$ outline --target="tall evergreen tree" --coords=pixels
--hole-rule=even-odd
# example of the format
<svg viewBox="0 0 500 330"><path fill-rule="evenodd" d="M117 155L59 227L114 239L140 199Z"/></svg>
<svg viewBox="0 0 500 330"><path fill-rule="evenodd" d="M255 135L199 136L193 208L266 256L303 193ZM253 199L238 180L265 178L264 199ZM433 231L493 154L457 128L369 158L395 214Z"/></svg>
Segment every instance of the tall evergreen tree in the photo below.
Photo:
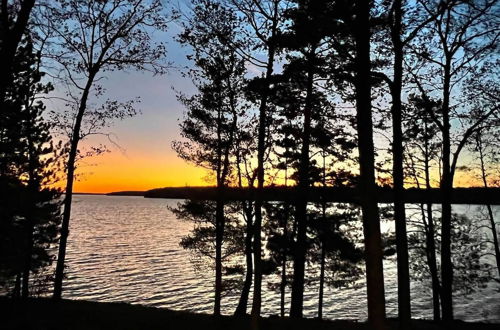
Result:
<svg viewBox="0 0 500 330"><path fill-rule="evenodd" d="M36 0L31 0L13 1L3 0L0 7L0 60L2 64L0 67L0 92L0 108L3 108L3 103L6 91L12 83L13 75L15 71L14 66L15 58L19 47L22 43L22 40L28 26L31 13L35 4Z"/></svg>
<svg viewBox="0 0 500 330"><path fill-rule="evenodd" d="M269 129L270 120L272 116L268 103L271 92L272 79L276 59L278 51L277 42L283 22L283 5L286 0L229 0L242 15L248 27L250 39L257 53L263 52L266 59L262 60L246 51L240 49L250 63L264 70L261 76L255 77L250 83L248 87L255 95L252 102L258 106L257 162L257 189L262 190L266 181L265 164L270 142ZM251 315L260 317L262 300L262 218L262 208L263 202L258 193L255 203L255 215L253 247L254 263L254 288Z"/></svg>
<svg viewBox="0 0 500 330"><path fill-rule="evenodd" d="M374 161L373 127L371 97L372 87L370 77L371 68L370 53L370 0L357 0L354 6L353 32L355 44L355 74L354 83L356 99L358 140L360 175L359 187L361 194L361 203L364 233L368 305L368 321L373 329L386 329L384 281L382 258L382 248L379 211L376 198L376 190Z"/></svg>
<svg viewBox="0 0 500 330"><path fill-rule="evenodd" d="M60 211L59 192L48 185L53 184L59 170L55 150L50 133L50 126L43 117L46 107L36 96L49 92L53 87L49 84L40 83L43 73L39 71L40 54L34 52L32 43L29 36L25 36L18 49L13 63L12 84L5 87L4 114L0 123L0 173L0 183L2 192L1 215L1 246L2 282L6 283L11 282L12 277L16 277L15 294L27 298L32 290L30 278L32 274L42 271L52 264L54 260L53 249L58 237L58 228L60 221Z"/></svg>
<svg viewBox="0 0 500 330"><path fill-rule="evenodd" d="M314 86L315 80L326 75L325 68L326 64L324 55L325 47L325 39L332 34L332 23L327 19L330 14L329 1L297 1L295 6L286 13L292 22L288 32L281 37L280 47L289 51L288 63L285 67L282 77L297 100L296 106L302 118L302 130L300 135L301 149L298 163L297 188L297 198L295 202L295 219L297 223L297 235L294 247L294 273L292 287L292 298L290 314L293 317L302 317L304 285L305 259L307 247L306 243L307 221L307 202L310 183L311 131L314 112L323 106L325 98L321 91Z"/></svg>
<svg viewBox="0 0 500 330"><path fill-rule="evenodd" d="M233 159L236 140L238 116L244 110L241 101L243 82L243 76L245 72L244 61L236 52L238 19L234 13L216 1L200 0L194 3L193 14L189 22L184 24L184 30L179 36L179 43L192 47L192 54L188 56L194 63L195 67L189 73L199 93L192 96L179 95L179 99L187 109L186 117L181 124L181 135L187 141L177 141L172 145L180 157L214 173L217 190L215 217L215 292L214 315L220 315L220 304L222 288L222 248L225 222L224 207L225 202L224 195L233 170Z"/></svg>

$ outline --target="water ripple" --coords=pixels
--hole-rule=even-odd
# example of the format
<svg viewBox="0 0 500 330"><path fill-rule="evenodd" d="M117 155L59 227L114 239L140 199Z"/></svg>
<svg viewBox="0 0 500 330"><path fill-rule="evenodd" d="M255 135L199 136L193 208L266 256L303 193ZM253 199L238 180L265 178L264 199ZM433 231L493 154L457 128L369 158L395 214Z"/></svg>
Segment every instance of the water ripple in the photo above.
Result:
<svg viewBox="0 0 500 330"><path fill-rule="evenodd" d="M166 206L174 206L176 201L145 199L141 197L93 196L75 196L75 201L67 252L68 278L65 282L64 293L65 298L91 300L107 302L125 302L172 309L206 313L213 312L213 274L196 272L191 264L189 252L179 247L179 240L192 229L192 223L177 219ZM338 289L326 288L324 296L324 316L330 319L366 319L366 288L361 280L356 289ZM456 317L473 322L487 320L500 322L500 291L498 284L468 297L456 297ZM415 318L432 318L432 303L430 293L418 283L412 283L412 304ZM395 265L393 261L385 261L387 315L391 317L397 316L397 286ZM279 294L269 289L263 284L263 315L279 315L280 301ZM309 285L304 294L304 316L309 317L317 316L318 285ZM223 296L222 307L224 313L231 314L236 307L239 298L237 292ZM290 292L285 298L290 302Z"/></svg>

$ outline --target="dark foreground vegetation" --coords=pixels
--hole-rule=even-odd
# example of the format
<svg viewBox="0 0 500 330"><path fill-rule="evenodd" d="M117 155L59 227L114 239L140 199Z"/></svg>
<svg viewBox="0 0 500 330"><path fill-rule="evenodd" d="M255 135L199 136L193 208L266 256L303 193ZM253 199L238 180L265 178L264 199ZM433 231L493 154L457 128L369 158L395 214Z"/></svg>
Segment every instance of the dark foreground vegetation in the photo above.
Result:
<svg viewBox="0 0 500 330"><path fill-rule="evenodd" d="M218 329L271 329L275 330L284 329L306 329L310 330L331 329L339 330L348 329L370 329L366 323L345 320L323 321L311 319L296 319L272 317L260 318L258 322L253 321L251 317L238 317L220 316L174 311L166 309L138 306L122 303L99 303L95 302L63 300L58 302L46 299L33 299L24 301L20 300L0 299L0 309L5 312L2 328L7 330L16 329L63 329L67 330L80 329L199 329L207 330ZM500 325L496 324L475 323L456 321L452 325L452 329L491 330L498 329ZM412 325L414 330L425 329L443 329L438 323L420 320L413 320ZM397 328L397 320L388 320L392 330Z"/></svg>

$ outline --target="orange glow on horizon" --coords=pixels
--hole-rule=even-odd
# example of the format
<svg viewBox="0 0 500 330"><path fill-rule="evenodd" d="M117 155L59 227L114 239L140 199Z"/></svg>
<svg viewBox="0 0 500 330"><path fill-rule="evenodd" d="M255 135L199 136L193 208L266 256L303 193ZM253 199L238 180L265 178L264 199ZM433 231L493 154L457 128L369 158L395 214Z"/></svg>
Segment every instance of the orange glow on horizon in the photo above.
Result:
<svg viewBox="0 0 500 330"><path fill-rule="evenodd" d="M74 192L81 193L106 193L118 191L142 191L164 187L205 186L213 185L213 182L207 181L207 171L186 162L178 157L172 152L155 152L147 153L136 149L126 155L116 151L99 156L95 158L86 159L80 164L77 170L77 179L74 184ZM459 172L455 174L454 187L481 187L482 185L472 173L463 173ZM281 178L276 177L274 184L283 184ZM433 186L438 187L438 180L433 177ZM63 188L64 182L57 186Z"/></svg>
<svg viewBox="0 0 500 330"><path fill-rule="evenodd" d="M74 192L87 193L107 193L115 191L128 191L133 190L142 191L160 187L175 186L206 186L211 184L205 178L207 173L204 169L196 167L187 163L173 155L155 156L146 157L137 155L133 156L132 155L126 156L118 152L113 152L93 159L89 159L82 163L77 170L78 177L74 184Z"/></svg>

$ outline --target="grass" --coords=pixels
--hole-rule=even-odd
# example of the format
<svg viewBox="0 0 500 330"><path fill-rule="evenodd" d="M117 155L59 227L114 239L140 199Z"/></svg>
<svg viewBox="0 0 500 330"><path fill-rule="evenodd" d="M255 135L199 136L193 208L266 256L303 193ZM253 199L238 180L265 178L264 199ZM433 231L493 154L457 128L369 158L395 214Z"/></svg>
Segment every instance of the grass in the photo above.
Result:
<svg viewBox="0 0 500 330"><path fill-rule="evenodd" d="M366 323L340 320L332 321L321 321L313 319L296 319L271 317L267 318L253 319L249 317L235 317L229 316L215 317L210 315L184 312L122 303L102 303L85 301L65 300L58 302L47 299L30 299L25 301L0 298L0 330L69 330L148 329L216 330L228 329L241 330L278 330L282 329L297 330L324 330L328 329L343 330L353 330L370 329ZM468 322L457 321L449 328L460 330L500 330L500 324L466 323ZM414 320L412 325L414 330L441 329L440 325L430 321ZM397 320L388 320L392 330L397 328Z"/></svg>

